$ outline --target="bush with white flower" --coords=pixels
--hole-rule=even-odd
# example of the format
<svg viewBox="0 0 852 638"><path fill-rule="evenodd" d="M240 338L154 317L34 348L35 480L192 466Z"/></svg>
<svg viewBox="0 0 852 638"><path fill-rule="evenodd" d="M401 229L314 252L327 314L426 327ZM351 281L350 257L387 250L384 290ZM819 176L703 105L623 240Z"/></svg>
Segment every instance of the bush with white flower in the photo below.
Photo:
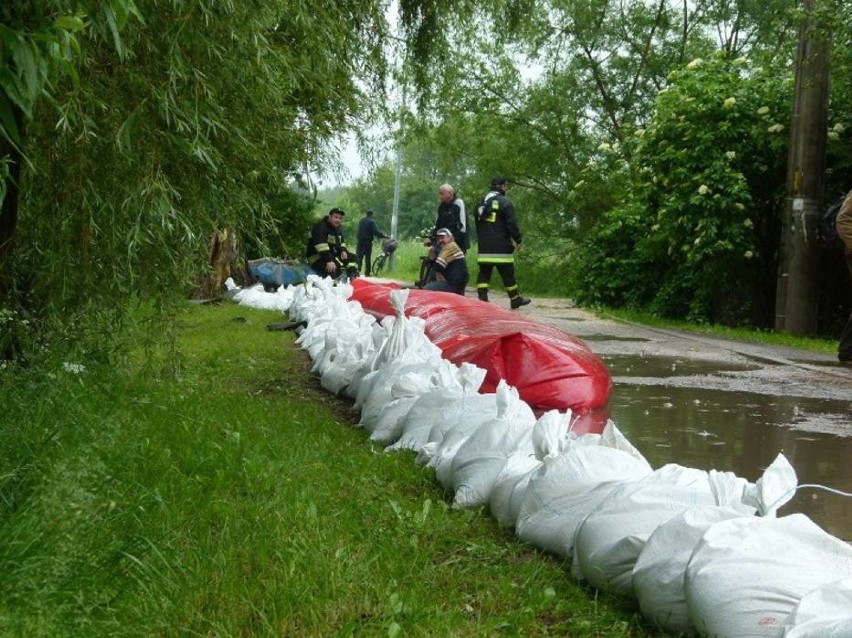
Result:
<svg viewBox="0 0 852 638"><path fill-rule="evenodd" d="M756 291L774 271L784 190L787 136L766 134L773 123L788 121L793 87L789 77L778 82L777 69L764 71L741 60L732 61L719 57L690 63L685 69L671 73L668 89L657 94L655 118L638 141L635 158L636 177L630 189L630 199L619 209L611 210L588 238L577 266L583 274L581 301L594 301L618 305L628 303L671 317L712 320L729 287ZM607 245L607 255L591 245Z"/></svg>

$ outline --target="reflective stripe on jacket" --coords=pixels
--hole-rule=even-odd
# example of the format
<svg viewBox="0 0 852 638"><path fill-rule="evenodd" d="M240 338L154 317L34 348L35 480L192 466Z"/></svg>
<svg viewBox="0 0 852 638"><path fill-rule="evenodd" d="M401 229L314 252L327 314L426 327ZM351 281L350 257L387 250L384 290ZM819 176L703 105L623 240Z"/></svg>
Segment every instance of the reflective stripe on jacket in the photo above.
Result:
<svg viewBox="0 0 852 638"><path fill-rule="evenodd" d="M476 226L479 244L477 262L482 263L513 263L514 257L515 245L521 243L522 237L518 224L513 204L506 196L496 191L491 191L485 197L478 207L476 217Z"/></svg>
<svg viewBox="0 0 852 638"><path fill-rule="evenodd" d="M312 227L306 251L306 259L309 265L334 261L342 265L341 255L344 251L348 252L342 232L329 224L325 217Z"/></svg>

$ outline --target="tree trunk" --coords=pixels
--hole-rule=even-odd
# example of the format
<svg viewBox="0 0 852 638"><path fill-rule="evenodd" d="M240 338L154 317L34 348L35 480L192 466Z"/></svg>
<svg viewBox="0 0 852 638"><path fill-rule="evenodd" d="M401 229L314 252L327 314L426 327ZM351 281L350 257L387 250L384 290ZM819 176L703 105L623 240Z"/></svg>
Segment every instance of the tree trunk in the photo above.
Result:
<svg viewBox="0 0 852 638"><path fill-rule="evenodd" d="M9 163L9 173L5 185L5 196L0 207L0 305L8 306L14 295L15 287L11 267L15 236L19 217L19 189L23 158L19 148L0 137L0 160L7 159ZM14 105L12 109L16 125L22 141L24 138L24 117L22 112Z"/></svg>

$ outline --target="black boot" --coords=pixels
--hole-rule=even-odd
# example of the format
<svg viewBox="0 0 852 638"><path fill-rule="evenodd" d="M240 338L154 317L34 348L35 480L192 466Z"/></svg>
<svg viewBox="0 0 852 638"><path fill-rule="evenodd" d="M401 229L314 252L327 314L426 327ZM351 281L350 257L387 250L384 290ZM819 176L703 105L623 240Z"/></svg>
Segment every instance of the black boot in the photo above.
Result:
<svg viewBox="0 0 852 638"><path fill-rule="evenodd" d="M486 289L478 289L477 291L479 300L482 301L487 302L489 301L488 296L488 290Z"/></svg>
<svg viewBox="0 0 852 638"><path fill-rule="evenodd" d="M531 299L520 297L522 296L518 296L510 299L510 305L512 310L517 309L523 306L527 305L531 303Z"/></svg>

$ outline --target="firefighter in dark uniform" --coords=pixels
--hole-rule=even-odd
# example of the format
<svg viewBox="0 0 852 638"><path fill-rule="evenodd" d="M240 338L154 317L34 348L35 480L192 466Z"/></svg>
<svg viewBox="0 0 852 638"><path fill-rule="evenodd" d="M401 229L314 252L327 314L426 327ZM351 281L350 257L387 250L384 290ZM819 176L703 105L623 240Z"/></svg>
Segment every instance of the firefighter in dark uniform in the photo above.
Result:
<svg viewBox="0 0 852 638"><path fill-rule="evenodd" d="M514 252L521 248L522 239L513 204L506 196L507 182L506 177L495 177L491 183L491 188L480 203L476 211L476 227L478 238L478 258L477 292L480 300L488 302L488 291L493 269L497 268L510 301L511 308L516 309L528 304L532 301L520 296L514 270Z"/></svg>
<svg viewBox="0 0 852 638"><path fill-rule="evenodd" d="M338 208L334 208L329 211L328 215L313 226L306 250L306 261L317 274L336 278L346 272L351 279L357 276L357 265L348 251L343 235L340 229L345 212Z"/></svg>

